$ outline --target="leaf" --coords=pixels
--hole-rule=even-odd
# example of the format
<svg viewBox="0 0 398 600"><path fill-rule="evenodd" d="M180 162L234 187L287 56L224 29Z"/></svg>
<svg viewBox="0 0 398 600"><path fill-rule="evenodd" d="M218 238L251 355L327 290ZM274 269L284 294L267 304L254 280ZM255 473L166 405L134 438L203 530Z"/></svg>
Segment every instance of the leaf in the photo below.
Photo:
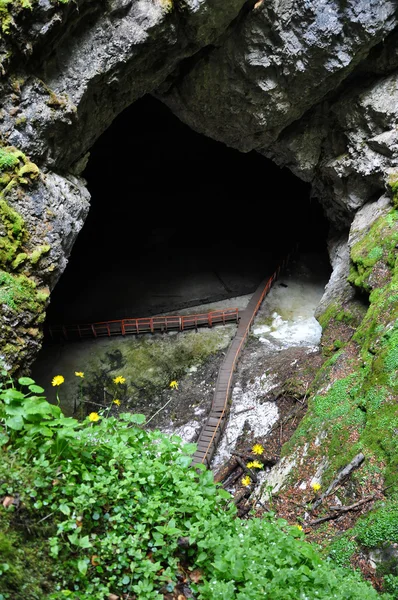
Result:
<svg viewBox="0 0 398 600"><path fill-rule="evenodd" d="M2 504L4 508L8 508L8 507L13 505L14 503L14 497L10 496L6 496L3 500Z"/></svg>
<svg viewBox="0 0 398 600"><path fill-rule="evenodd" d="M59 418L55 419L48 424L50 426L56 426L60 425L63 427L69 427L67 428L76 427L80 423L75 419L71 417L61 417L63 418ZM57 408L59 407L55 407L53 408Z"/></svg>
<svg viewBox="0 0 398 600"><path fill-rule="evenodd" d="M45 390L41 387L37 385L30 385L29 388L30 391L34 393L38 393L40 394L44 392Z"/></svg>
<svg viewBox="0 0 398 600"><path fill-rule="evenodd" d="M182 451L185 455L186 454L192 455L197 449L197 444L195 443L187 443L182 447Z"/></svg>
<svg viewBox="0 0 398 600"><path fill-rule="evenodd" d="M77 564L79 572L83 575L85 575L87 571L88 565L86 561L87 560L80 559Z"/></svg>
<svg viewBox="0 0 398 600"><path fill-rule="evenodd" d="M53 432L50 428L42 424L26 424L24 429L28 430L30 435L34 435L38 433L39 434L45 437L53 437L54 433Z"/></svg>
<svg viewBox="0 0 398 600"><path fill-rule="evenodd" d="M23 386L29 386L36 383L35 382L33 379L32 379L28 377L21 377L18 379L18 383Z"/></svg>
<svg viewBox="0 0 398 600"><path fill-rule="evenodd" d="M25 399L25 395L21 392L17 390L10 388L1 393L1 397L8 405L11 400L19 400L21 401Z"/></svg>
<svg viewBox="0 0 398 600"><path fill-rule="evenodd" d="M207 559L207 553L203 552L199 552L201 553L197 556L197 562L201 562Z"/></svg>
<svg viewBox="0 0 398 600"><path fill-rule="evenodd" d="M200 569L196 569L192 571L189 574L190 579L195 583L198 583L203 577L202 571Z"/></svg>
<svg viewBox="0 0 398 600"><path fill-rule="evenodd" d="M231 498L231 494L229 492L222 488L218 489L218 495L222 498L226 499L230 499Z"/></svg>
<svg viewBox="0 0 398 600"><path fill-rule="evenodd" d="M5 425L11 429L16 430L18 431L23 429L24 422L22 417L20 416L15 416L5 420Z"/></svg>
<svg viewBox="0 0 398 600"><path fill-rule="evenodd" d="M176 463L184 468L189 467L192 462L192 457L190 456L178 456L176 460Z"/></svg>
<svg viewBox="0 0 398 600"><path fill-rule="evenodd" d="M78 545L82 548L88 548L92 546L92 544L90 543L88 535L83 537L78 540Z"/></svg>
<svg viewBox="0 0 398 600"><path fill-rule="evenodd" d="M0 433L0 446L2 446L6 444L9 440L9 436L3 433Z"/></svg>
<svg viewBox="0 0 398 600"><path fill-rule="evenodd" d="M129 584L130 580L130 576L129 578L127 575L125 575L122 580L122 585L126 585Z"/></svg>
<svg viewBox="0 0 398 600"><path fill-rule="evenodd" d="M46 401L42 401L32 398L28 398L24 404L23 407L26 413L26 414L30 414L34 415L35 414L46 415L51 414L51 405Z"/></svg>
<svg viewBox="0 0 398 600"><path fill-rule="evenodd" d="M6 412L7 416L11 416L11 415L15 416L20 414L22 417L25 412L24 406L20 404L14 405L16 404L10 404L6 406Z"/></svg>
<svg viewBox="0 0 398 600"><path fill-rule="evenodd" d="M207 469L206 465L202 464L203 463L199 463L195 465L195 469L198 470L199 470L203 472L207 470Z"/></svg>
<svg viewBox="0 0 398 600"><path fill-rule="evenodd" d="M71 543L75 545L77 545L79 544L78 533L76 532L68 536L68 538Z"/></svg>
<svg viewBox="0 0 398 600"><path fill-rule="evenodd" d="M70 507L68 505L64 504L60 504L59 507L59 509L64 515L69 516L71 512Z"/></svg>
<svg viewBox="0 0 398 600"><path fill-rule="evenodd" d="M141 414L134 414L132 415L131 416L131 422L136 424L139 425L145 423L146 419L145 415Z"/></svg>

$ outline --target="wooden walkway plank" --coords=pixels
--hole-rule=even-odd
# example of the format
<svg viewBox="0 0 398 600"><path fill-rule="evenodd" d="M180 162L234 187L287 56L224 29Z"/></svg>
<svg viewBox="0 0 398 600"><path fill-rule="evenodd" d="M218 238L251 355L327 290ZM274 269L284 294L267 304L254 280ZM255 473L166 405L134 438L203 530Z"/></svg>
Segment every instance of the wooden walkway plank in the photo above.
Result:
<svg viewBox="0 0 398 600"><path fill-rule="evenodd" d="M251 326L265 296L269 293L281 270L287 263L290 257L286 257L278 267L272 276L262 281L250 300L245 310L239 312L239 322L236 334L230 345L220 368L215 387L211 409L206 421L202 428L197 441L198 449L193 456L192 465L200 463L210 466L211 461L216 449L217 444L222 432L226 426L228 407L232 390L233 374L238 362L239 356L245 345Z"/></svg>

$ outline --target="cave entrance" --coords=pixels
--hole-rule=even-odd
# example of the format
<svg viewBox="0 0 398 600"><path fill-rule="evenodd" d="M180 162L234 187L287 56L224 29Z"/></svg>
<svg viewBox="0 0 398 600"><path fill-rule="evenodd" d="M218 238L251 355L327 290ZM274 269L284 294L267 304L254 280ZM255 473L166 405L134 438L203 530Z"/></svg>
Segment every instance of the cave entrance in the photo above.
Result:
<svg viewBox="0 0 398 600"><path fill-rule="evenodd" d="M92 198L88 218L75 244L67 267L52 295L47 318L48 323L64 324L144 316L223 299L253 292L262 279L271 273L277 259L299 241L302 251L315 254L328 267L326 253L327 221L319 204L310 198L310 186L255 152L244 154L195 132L181 122L160 102L150 96L145 96L118 116L92 148L84 175Z"/></svg>

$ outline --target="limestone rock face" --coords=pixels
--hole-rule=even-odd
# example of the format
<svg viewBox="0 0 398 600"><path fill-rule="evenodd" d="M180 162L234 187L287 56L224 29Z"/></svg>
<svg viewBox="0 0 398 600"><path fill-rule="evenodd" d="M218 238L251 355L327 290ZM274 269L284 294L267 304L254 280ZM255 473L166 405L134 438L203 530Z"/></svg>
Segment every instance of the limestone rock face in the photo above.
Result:
<svg viewBox="0 0 398 600"><path fill-rule="evenodd" d="M65 10L51 11L46 0L42 0L44 13L38 13L39 21L26 36L24 51L28 48L33 54L25 75L18 64L18 80L4 90L2 131L8 143L21 149L41 166L65 168L82 156L119 113L138 98L160 85L180 61L211 43L224 32L239 13L245 0L234 0L222 5L215 0L188 0L183 7L171 0L111 0L106 7L98 3L84 4L82 10L68 6ZM40 22L44 17L50 18L49 22Z"/></svg>
<svg viewBox="0 0 398 600"><path fill-rule="evenodd" d="M188 0L182 4L173 0L111 0L107 3L84 0L73 2L38 0L31 11L18 3L8 3L0 18L3 34L0 40L0 71L4 77L0 84L0 150L11 151L11 160L18 164L18 151L23 152L40 175L28 190L24 190L22 167L13 167L7 177L19 184L12 189L1 179L0 198L6 208L0 215L0 238L7 239L10 215L24 227L17 239L11 239L13 256L4 261L0 258L0 362L15 370L28 368L40 345L42 324L49 291L53 288L66 266L71 249L87 215L90 195L79 175L84 169L88 151L97 138L123 109L161 84L180 62L206 47L228 31L244 5L244 0L232 0L226 4L213 0Z"/></svg>
<svg viewBox="0 0 398 600"><path fill-rule="evenodd" d="M268 147L287 126L301 117L341 83L360 61L364 59L371 48L384 38L396 24L396 4L390 0L337 2L329 0L310 0L301 4L287 0L258 1L245 19L222 46L198 62L181 82L176 82L164 96L164 100L192 127L243 151Z"/></svg>
<svg viewBox="0 0 398 600"><path fill-rule="evenodd" d="M393 134L397 117L395 92L396 74L387 75L397 64L395 37L368 57L371 50L393 30L397 23L396 4L390 1L354 2L311 1L299 4L287 1L275 0L271 2L258 2L222 46L197 62L185 77L162 89L161 97L179 117L195 129L243 151L256 150L289 168L301 178L313 183L313 194L321 200L330 219L341 229L349 225L356 210L383 190L383 173L397 163ZM367 82L362 74L367 72ZM369 72L376 75L369 79Z"/></svg>
<svg viewBox="0 0 398 600"><path fill-rule="evenodd" d="M338 234L347 231L358 209L383 195L387 182L398 180L398 96L397 5L395 0L307 0L298 4L289 0L231 0L225 4L217 0L112 0L106 2L38 0L31 11L21 3L8 3L0 18L3 34L0 41L0 119L1 147L17 147L39 166L43 176L27 194L8 193L5 200L24 220L30 244L25 253L43 252L26 275L51 290L65 267L69 253L88 210L89 195L80 174L91 146L122 110L147 92L157 95L190 127L242 151L256 150L312 184L313 195L321 201ZM12 264L0 264L0 270L16 269L15 276L24 271L23 251ZM347 271L348 254L337 244L336 257Z"/></svg>
<svg viewBox="0 0 398 600"><path fill-rule="evenodd" d="M348 233L344 233L340 236L329 239L328 249L331 265L333 270L328 283L325 288L325 291L317 308L315 317L320 317L333 302L341 305L346 302L352 300L355 294L355 290L347 281L350 269L350 253L353 246L365 236L375 221L381 216L387 213L391 208L390 199L386 196L382 196L378 201L365 204L356 214Z"/></svg>

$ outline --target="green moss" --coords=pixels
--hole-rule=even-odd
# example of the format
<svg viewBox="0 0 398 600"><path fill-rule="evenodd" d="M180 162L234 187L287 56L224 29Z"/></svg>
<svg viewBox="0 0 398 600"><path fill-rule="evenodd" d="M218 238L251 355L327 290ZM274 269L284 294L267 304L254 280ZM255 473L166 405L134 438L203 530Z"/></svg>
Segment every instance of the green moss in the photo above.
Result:
<svg viewBox="0 0 398 600"><path fill-rule="evenodd" d="M14 22L14 18L21 12L25 10L32 10L32 3L28 0L0 0L0 19L1 29L4 34L10 34L11 27Z"/></svg>
<svg viewBox="0 0 398 600"><path fill-rule="evenodd" d="M34 265L38 263L38 262L42 257L42 256L46 254L50 251L51 247L48 245L42 245L33 251L31 255L30 254L29 259L32 265Z"/></svg>
<svg viewBox="0 0 398 600"><path fill-rule="evenodd" d="M20 312L27 310L33 312L41 311L45 300L42 294L38 293L36 284L30 279L24 275L14 275L0 270L0 304L5 304L10 308Z"/></svg>
<svg viewBox="0 0 398 600"><path fill-rule="evenodd" d="M398 407L395 401L386 402L375 409L369 407L369 415L366 426L361 436L360 446L366 451L368 455L372 454L386 465L384 473L385 479L387 485L394 484L398 485L396 474L398 470L398 448L396 442L396 433L398 430Z"/></svg>
<svg viewBox="0 0 398 600"><path fill-rule="evenodd" d="M20 527L18 531L9 524L13 521L1 506L0 519L0 598L7 600L13 600L18 598L30 600L41 600L47 597L52 590L52 573L56 566L54 562L48 555L47 540L30 533L28 528Z"/></svg>
<svg viewBox="0 0 398 600"><path fill-rule="evenodd" d="M0 267L3 266L10 265L16 258L19 253L21 247L26 238L25 226L22 216L9 206L0 193L0 219L7 235L0 237Z"/></svg>
<svg viewBox="0 0 398 600"><path fill-rule="evenodd" d="M370 277L373 271L375 264L381 261L391 269L394 267L396 254L396 246L398 243L398 230L397 226L398 214L398 210L393 210L386 216L380 216L373 225L367 235L353 246L351 253L352 264L348 280L357 287L367 292L371 291L376 286L370 282Z"/></svg>
<svg viewBox="0 0 398 600"><path fill-rule="evenodd" d="M26 260L27 256L27 254L22 252L23 253L19 253L14 260L11 265L12 269L15 270Z"/></svg>
<svg viewBox="0 0 398 600"><path fill-rule="evenodd" d="M38 177L40 173L39 168L26 157L22 152L11 146L7 147L0 147L0 225L4 230L6 235L0 236L0 268L16 270L26 259L27 255L23 248L24 244L28 238L23 217L7 202L7 196L11 189L17 186L24 185L28 185ZM43 246L33 252L34 264L38 261L42 254L46 252L47 246Z"/></svg>
<svg viewBox="0 0 398 600"><path fill-rule="evenodd" d="M391 193L392 199L392 203L395 209L398 209L398 174L392 174L390 177L388 182Z"/></svg>
<svg viewBox="0 0 398 600"><path fill-rule="evenodd" d="M16 119L15 122L15 123L17 127L20 126L25 125L27 121L27 119L26 115L22 115Z"/></svg>
<svg viewBox="0 0 398 600"><path fill-rule="evenodd" d="M13 168L19 165L19 158L22 153L15 150L11 150L10 148L0 148L0 172L2 172ZM0 5L1 7L1 0Z"/></svg>
<svg viewBox="0 0 398 600"><path fill-rule="evenodd" d="M350 320L351 307L344 307L343 311L336 303L329 307L320 319L326 333L331 324L335 325L339 322L357 323L357 328L352 338L349 353L342 350L325 363L318 374L313 387L323 390L309 400L308 411L289 443L283 448L283 455L292 452L297 445L303 445L318 437L321 441L321 449L316 451L328 456L329 466L324 476L325 484L342 465L361 450L368 460L382 469L382 473L388 485L396 482L396 473L398 469L398 448L395 440L398 429L398 407L396 400L398 393L398 303L391 300L398 295L398 270L395 245L398 239L397 210L392 210L388 215L379 218L364 238L357 243L352 250L354 264L363 270L359 283L361 289L367 289L369 278L375 279L378 261L388 264L389 274L379 287L372 290L369 296L369 306L362 320ZM340 368L347 376L334 380ZM394 260L389 256L394 249Z"/></svg>

